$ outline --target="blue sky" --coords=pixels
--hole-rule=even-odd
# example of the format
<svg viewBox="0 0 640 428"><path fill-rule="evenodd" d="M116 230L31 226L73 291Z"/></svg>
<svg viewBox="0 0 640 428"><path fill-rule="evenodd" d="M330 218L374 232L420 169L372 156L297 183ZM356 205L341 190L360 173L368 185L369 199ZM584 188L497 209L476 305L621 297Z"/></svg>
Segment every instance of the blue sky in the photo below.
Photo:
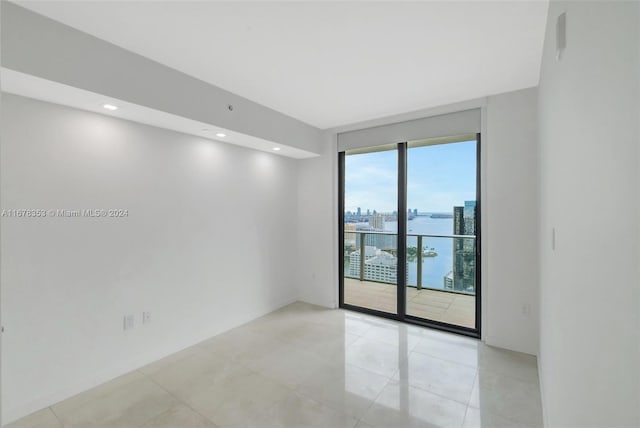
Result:
<svg viewBox="0 0 640 428"><path fill-rule="evenodd" d="M454 205L462 206L465 200L475 200L476 158L476 141L464 142L412 148L408 152L408 208L431 212L451 212ZM345 163L345 211L356 211L359 206L365 213L367 209L375 209L381 212L391 212L397 209L397 150L347 156Z"/></svg>

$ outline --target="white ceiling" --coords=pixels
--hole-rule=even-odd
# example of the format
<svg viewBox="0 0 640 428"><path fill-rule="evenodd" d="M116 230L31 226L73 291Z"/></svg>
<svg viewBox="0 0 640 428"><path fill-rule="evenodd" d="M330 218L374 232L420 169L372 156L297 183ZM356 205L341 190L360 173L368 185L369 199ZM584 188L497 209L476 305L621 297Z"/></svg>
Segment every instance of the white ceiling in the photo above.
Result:
<svg viewBox="0 0 640 428"><path fill-rule="evenodd" d="M548 2L544 1L490 1L465 1L422 2L281 2L89 1L85 2L17 1L22 6L286 114L323 129L538 85Z"/></svg>
<svg viewBox="0 0 640 428"><path fill-rule="evenodd" d="M14 94L94 112L110 116L172 130L209 139L271 153L278 155L299 159L315 157L317 154L282 144L223 128L203 122L193 120L110 97L84 90L1 67L2 80L1 87L3 92ZM110 104L118 107L116 111L105 110L103 104ZM223 138L215 134L224 134Z"/></svg>

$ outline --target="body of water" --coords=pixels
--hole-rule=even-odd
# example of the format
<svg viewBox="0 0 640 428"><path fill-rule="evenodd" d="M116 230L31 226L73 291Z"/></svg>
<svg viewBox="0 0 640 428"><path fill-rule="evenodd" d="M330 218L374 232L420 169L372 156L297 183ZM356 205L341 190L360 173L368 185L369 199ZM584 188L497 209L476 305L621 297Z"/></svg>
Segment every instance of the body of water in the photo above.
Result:
<svg viewBox="0 0 640 428"><path fill-rule="evenodd" d="M423 237L423 246L438 253L437 257L423 257L422 285L429 288L444 289L444 276L448 274L452 269L453 257L453 239L449 238L437 238ZM408 222L408 235L415 234L448 235L453 234L453 218L443 218L417 217ZM409 285L417 285L417 261L408 262L409 270ZM397 233L397 222L388 221L385 225L385 230L391 232ZM417 238L414 236L408 236L407 241L408 247L417 247Z"/></svg>

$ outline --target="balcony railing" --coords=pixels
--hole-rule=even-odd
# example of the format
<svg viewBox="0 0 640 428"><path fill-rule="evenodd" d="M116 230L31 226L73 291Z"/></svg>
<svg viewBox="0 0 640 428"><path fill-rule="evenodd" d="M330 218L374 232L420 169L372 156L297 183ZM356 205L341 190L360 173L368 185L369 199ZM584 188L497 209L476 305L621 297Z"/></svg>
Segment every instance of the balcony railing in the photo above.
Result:
<svg viewBox="0 0 640 428"><path fill-rule="evenodd" d="M408 233L407 238L407 285L412 287L466 294L475 294L475 267L477 246L475 235L435 234L416 234ZM373 251L372 246L397 258L397 234L392 232L364 231L345 230L345 277L368 281L397 284L393 269L397 270L397 261L394 269L389 263L390 258L386 255L379 260L373 260L373 264L367 263L379 254L375 252L367 254L367 246ZM355 262L360 265L352 269L351 254L357 254ZM425 259L435 260L429 266L425 267ZM442 286L437 286L436 280ZM451 240L448 244L444 240Z"/></svg>

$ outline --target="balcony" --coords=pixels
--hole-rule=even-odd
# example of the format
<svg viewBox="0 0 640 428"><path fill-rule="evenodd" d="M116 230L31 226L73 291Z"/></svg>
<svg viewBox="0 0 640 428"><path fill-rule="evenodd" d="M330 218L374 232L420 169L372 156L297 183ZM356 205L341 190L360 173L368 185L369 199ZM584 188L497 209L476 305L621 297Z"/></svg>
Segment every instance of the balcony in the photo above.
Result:
<svg viewBox="0 0 640 428"><path fill-rule="evenodd" d="M408 234L407 238L406 313L411 316L475 329L476 308L475 293L475 262L476 240L474 235L426 235ZM351 305L373 309L393 314L397 313L397 258L397 235L389 232L359 231L350 230L345 232L345 255L344 302ZM361 259L366 260L361 265Z"/></svg>
<svg viewBox="0 0 640 428"><path fill-rule="evenodd" d="M412 316L470 328L475 328L475 296L427 289L418 289L411 287L407 287L407 314ZM367 281L350 278L344 278L344 299L346 303L353 305L382 311L390 313L396 313L396 301L397 285Z"/></svg>

